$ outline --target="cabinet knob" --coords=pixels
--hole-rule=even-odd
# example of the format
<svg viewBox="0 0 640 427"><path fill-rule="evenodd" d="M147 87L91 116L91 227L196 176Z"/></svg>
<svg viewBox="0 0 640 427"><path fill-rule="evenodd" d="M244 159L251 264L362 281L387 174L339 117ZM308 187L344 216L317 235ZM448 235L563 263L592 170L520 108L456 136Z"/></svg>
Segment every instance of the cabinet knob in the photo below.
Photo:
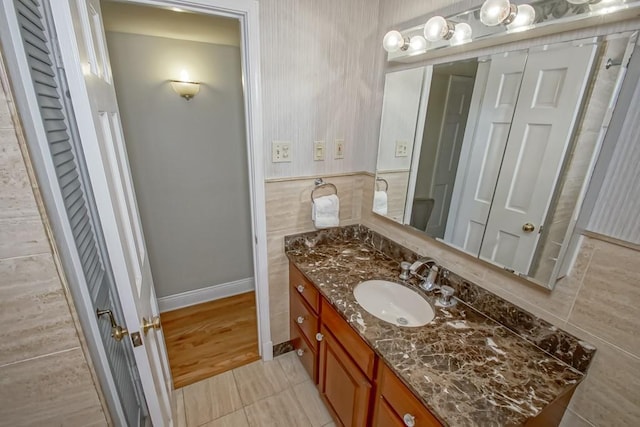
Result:
<svg viewBox="0 0 640 427"><path fill-rule="evenodd" d="M315 337L318 342L319 340L319 342L323 340L324 336L322 333L317 333Z"/></svg>
<svg viewBox="0 0 640 427"><path fill-rule="evenodd" d="M296 321L298 324L302 324L304 321L305 320L303 316L298 316L296 320Z"/></svg>
<svg viewBox="0 0 640 427"><path fill-rule="evenodd" d="M403 419L405 426L410 427L414 427L415 425L415 417L412 415L408 413L406 413L405 415L404 413Z"/></svg>
<svg viewBox="0 0 640 427"><path fill-rule="evenodd" d="M302 357L304 353L304 350L302 349L298 349L296 352L296 354L300 357Z"/></svg>
<svg viewBox="0 0 640 427"><path fill-rule="evenodd" d="M300 293L304 292L305 288L305 286L301 284L299 285L297 285L296 289L297 289L299 293Z"/></svg>

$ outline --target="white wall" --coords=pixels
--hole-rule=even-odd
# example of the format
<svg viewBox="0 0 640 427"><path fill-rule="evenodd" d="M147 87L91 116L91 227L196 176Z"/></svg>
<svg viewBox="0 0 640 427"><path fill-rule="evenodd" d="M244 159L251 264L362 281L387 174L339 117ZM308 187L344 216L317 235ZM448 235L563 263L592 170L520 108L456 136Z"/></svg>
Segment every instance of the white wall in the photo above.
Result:
<svg viewBox="0 0 640 427"><path fill-rule="evenodd" d="M378 37L378 0L259 0L263 90L263 106L265 157L265 172L267 178L322 175L338 172L374 170L380 119L378 96L383 92L377 90L382 54ZM272 140L287 140L293 143L293 161L289 163L272 163L270 154ZM313 140L323 140L327 142L326 161L313 161ZM336 160L333 155L333 143L335 139L345 139L345 158Z"/></svg>
<svg viewBox="0 0 640 427"><path fill-rule="evenodd" d="M158 298L214 285L252 277L252 260L248 176L239 48L234 47L148 36L109 32L107 38L116 89L133 177ZM202 82L199 95L188 102L173 92L167 80L177 78L184 67L189 73L190 79Z"/></svg>

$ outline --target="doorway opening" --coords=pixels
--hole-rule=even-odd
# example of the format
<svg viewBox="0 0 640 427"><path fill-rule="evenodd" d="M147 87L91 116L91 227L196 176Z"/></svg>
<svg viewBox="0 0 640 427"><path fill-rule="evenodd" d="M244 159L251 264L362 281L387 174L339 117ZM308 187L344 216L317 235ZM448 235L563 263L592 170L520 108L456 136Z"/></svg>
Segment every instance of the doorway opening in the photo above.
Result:
<svg viewBox="0 0 640 427"><path fill-rule="evenodd" d="M165 8L102 0L101 6L110 62L129 162L162 320L166 345L175 389L260 359L255 292L249 163L247 149L243 91L240 23L238 19ZM193 82L190 95L181 94L179 81Z"/></svg>

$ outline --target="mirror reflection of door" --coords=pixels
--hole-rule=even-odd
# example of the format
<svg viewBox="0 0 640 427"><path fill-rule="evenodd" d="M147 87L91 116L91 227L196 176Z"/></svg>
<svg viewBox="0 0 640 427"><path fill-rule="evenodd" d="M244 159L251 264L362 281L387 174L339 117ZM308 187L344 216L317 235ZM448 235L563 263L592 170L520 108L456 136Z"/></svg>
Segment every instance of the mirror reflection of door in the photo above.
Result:
<svg viewBox="0 0 640 427"><path fill-rule="evenodd" d="M443 237L450 203L453 191L455 178L466 125L477 66L475 60L451 65L434 67L431 90L429 96L429 105L437 105L442 107L427 110L423 140L420 156L413 203L414 209L411 225L425 231L433 237Z"/></svg>
<svg viewBox="0 0 640 427"><path fill-rule="evenodd" d="M445 240L467 252L478 255L489 214L507 140L520 89L521 81L527 58L526 52L515 52L507 55L497 55L479 64L473 103L474 110L471 116L478 119L468 124L464 143L462 164L457 175L454 194L445 236Z"/></svg>
<svg viewBox="0 0 640 427"><path fill-rule="evenodd" d="M516 109L510 131L488 221L480 250L480 257L527 275L535 251L540 231L554 192L554 188L561 169L588 80L589 73L596 49L596 45L584 45L529 53Z"/></svg>

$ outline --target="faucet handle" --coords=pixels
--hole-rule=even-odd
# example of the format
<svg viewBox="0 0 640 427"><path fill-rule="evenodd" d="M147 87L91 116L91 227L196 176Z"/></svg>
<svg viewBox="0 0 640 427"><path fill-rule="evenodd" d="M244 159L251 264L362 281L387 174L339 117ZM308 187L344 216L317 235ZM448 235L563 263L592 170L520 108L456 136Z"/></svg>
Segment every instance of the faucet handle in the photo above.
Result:
<svg viewBox="0 0 640 427"><path fill-rule="evenodd" d="M401 269L401 273L398 277L402 280L406 280L410 278L410 269L412 266L411 262L403 261L400 264Z"/></svg>
<svg viewBox="0 0 640 427"><path fill-rule="evenodd" d="M457 302L457 301L451 297L454 295L455 289L447 285L442 285L440 288L440 293L441 295L437 302L439 306L446 307L450 307L454 306Z"/></svg>

